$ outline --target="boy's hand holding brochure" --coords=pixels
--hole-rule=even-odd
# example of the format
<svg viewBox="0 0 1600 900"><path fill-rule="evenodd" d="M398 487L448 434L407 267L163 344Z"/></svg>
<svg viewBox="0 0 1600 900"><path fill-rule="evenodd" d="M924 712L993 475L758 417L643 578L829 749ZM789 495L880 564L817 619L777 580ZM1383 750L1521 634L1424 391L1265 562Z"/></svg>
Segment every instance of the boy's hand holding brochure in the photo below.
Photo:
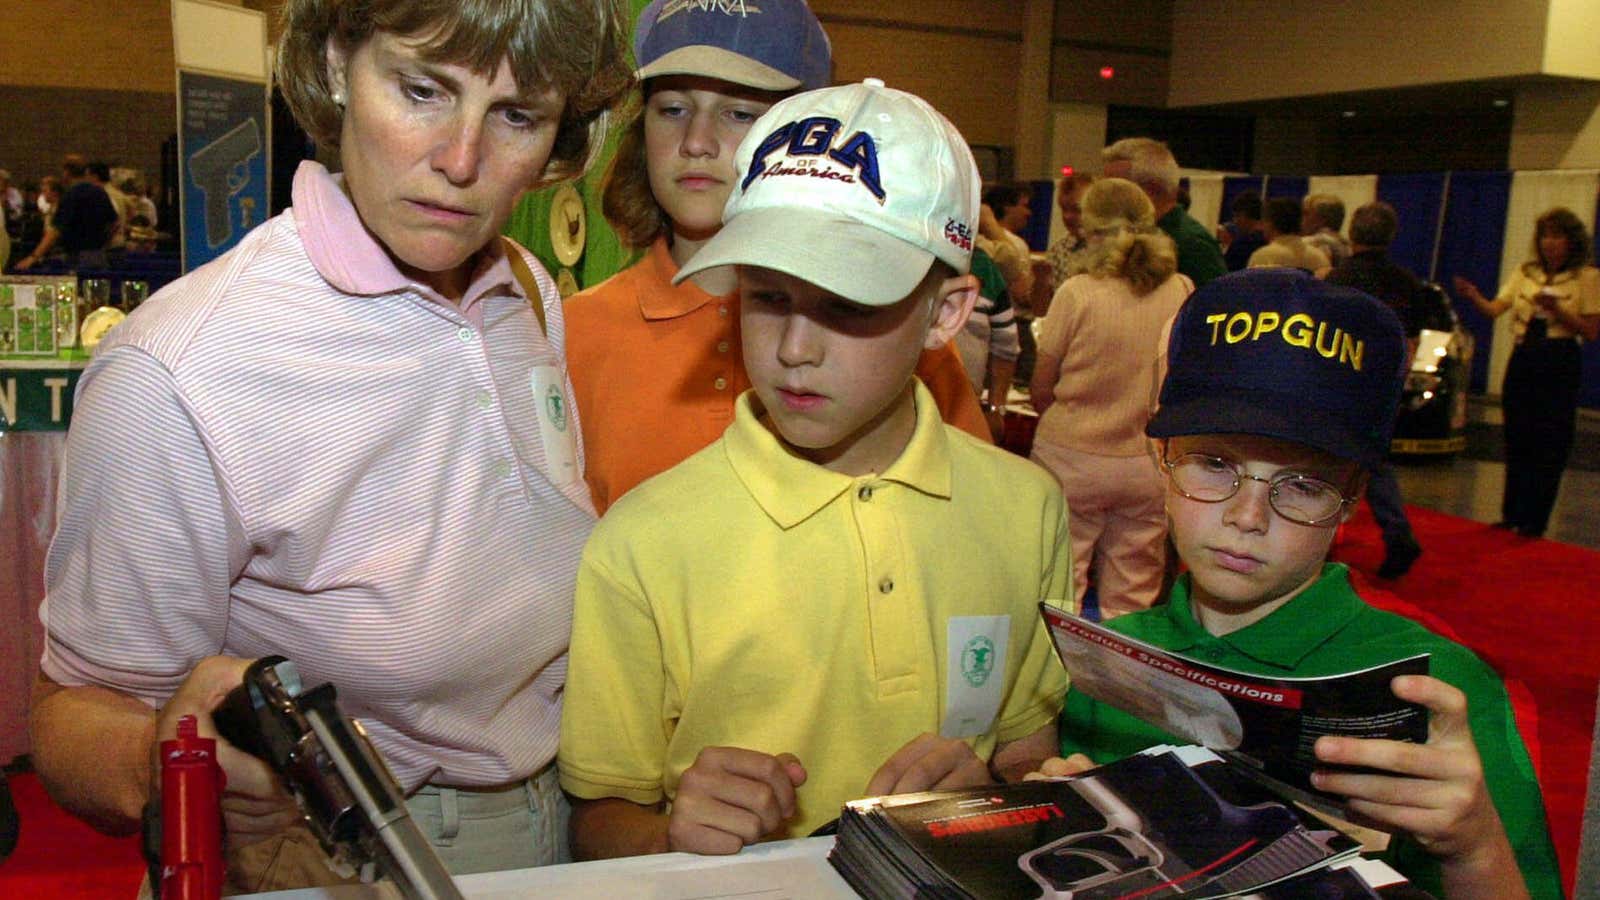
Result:
<svg viewBox="0 0 1600 900"><path fill-rule="evenodd" d="M1488 793L1479 756L1468 723L1466 697L1456 688L1430 676L1401 676L1391 684L1396 698L1426 707L1430 712L1428 740L1422 744L1385 740L1327 736L1319 739L1314 747L1318 761L1352 771L1320 769L1311 775L1314 788L1347 798L1347 810L1386 831L1406 831L1433 856L1446 863L1442 869L1447 893L1451 898L1473 896L1516 898L1528 896L1500 817Z"/></svg>

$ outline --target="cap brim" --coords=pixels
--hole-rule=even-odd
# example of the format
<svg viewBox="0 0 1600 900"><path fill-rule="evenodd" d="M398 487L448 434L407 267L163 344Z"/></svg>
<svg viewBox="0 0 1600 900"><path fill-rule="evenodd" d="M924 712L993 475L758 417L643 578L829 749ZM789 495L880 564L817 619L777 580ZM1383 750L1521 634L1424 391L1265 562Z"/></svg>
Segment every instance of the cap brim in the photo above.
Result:
<svg viewBox="0 0 1600 900"><path fill-rule="evenodd" d="M1317 404L1304 402L1285 403L1282 397L1270 399L1230 389L1225 393L1218 392L1162 405L1146 427L1146 433L1155 439L1201 434L1249 434L1287 441L1315 448L1339 458L1370 465L1378 461L1371 448L1371 439L1350 433L1347 425L1334 410Z"/></svg>
<svg viewBox="0 0 1600 900"><path fill-rule="evenodd" d="M722 227L688 262L673 279L675 284L698 272L719 266L736 265L760 266L801 278L835 295L864 305L889 306L907 297L926 276L935 258L930 252L848 217L817 210L788 207L772 207L741 212Z"/></svg>
<svg viewBox="0 0 1600 900"><path fill-rule="evenodd" d="M666 75L687 75L708 77L747 87L772 91L789 91L801 86L801 80L745 56L717 47L706 45L692 45L671 51L638 70L635 74L639 80Z"/></svg>

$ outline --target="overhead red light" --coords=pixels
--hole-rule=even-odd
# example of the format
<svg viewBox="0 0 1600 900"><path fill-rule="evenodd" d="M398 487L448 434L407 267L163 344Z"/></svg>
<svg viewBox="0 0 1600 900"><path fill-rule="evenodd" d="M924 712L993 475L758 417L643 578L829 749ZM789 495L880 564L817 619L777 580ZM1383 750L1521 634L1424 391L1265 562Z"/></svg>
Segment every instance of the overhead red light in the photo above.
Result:
<svg viewBox="0 0 1600 900"><path fill-rule="evenodd" d="M1099 75L1102 80L1111 80L1115 75L1115 69L1111 66L1104 66L1099 69Z"/></svg>
<svg viewBox="0 0 1600 900"><path fill-rule="evenodd" d="M1062 177L1071 178L1074 174L1074 167L1070 165L1064 165L1061 169L1061 173Z"/></svg>

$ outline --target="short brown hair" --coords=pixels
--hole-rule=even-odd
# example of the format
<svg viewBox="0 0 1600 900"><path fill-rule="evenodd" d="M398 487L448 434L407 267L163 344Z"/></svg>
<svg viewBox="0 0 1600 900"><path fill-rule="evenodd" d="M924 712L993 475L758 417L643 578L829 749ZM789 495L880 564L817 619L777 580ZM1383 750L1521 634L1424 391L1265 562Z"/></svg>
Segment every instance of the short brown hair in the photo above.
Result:
<svg viewBox="0 0 1600 900"><path fill-rule="evenodd" d="M1568 253L1560 271L1576 271L1589 264L1592 250L1591 238L1586 227L1576 214L1566 207L1554 207L1541 214L1536 221L1529 260L1525 267L1537 269L1543 265L1538 239L1544 234L1554 232L1565 235L1568 245Z"/></svg>
<svg viewBox="0 0 1600 900"><path fill-rule="evenodd" d="M467 65L478 73L492 74L504 59L522 91L555 88L567 99L545 174L546 181L576 176L587 167L601 148L611 110L632 84L625 43L626 16L616 0L287 0L282 7L276 77L295 119L319 145L338 148L344 112L331 96L325 51L331 40L352 51L380 32L402 35L431 35L425 51L429 60Z"/></svg>
<svg viewBox="0 0 1600 900"><path fill-rule="evenodd" d="M1305 208L1313 210L1325 228L1336 232L1340 230L1343 224L1345 215L1345 207L1342 201L1335 195L1324 193L1316 193L1305 196L1302 202Z"/></svg>
<svg viewBox="0 0 1600 900"><path fill-rule="evenodd" d="M1352 216L1349 232L1349 238L1352 243L1370 247L1387 247L1392 243L1398 228L1398 221L1396 212L1392 206L1382 201L1376 201L1359 207Z"/></svg>
<svg viewBox="0 0 1600 900"><path fill-rule="evenodd" d="M1292 197L1273 197L1266 200L1265 219L1279 235L1299 235L1302 224L1302 202Z"/></svg>

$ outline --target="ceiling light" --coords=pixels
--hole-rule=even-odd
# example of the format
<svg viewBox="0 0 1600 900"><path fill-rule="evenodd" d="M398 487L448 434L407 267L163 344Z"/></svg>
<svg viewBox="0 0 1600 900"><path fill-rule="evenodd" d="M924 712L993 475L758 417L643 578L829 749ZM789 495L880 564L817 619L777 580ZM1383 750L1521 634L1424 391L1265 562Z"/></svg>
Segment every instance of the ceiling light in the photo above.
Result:
<svg viewBox="0 0 1600 900"><path fill-rule="evenodd" d="M1509 100L1502 98L1497 98L1492 101L1492 105L1496 108L1503 108L1508 106L1510 102Z"/></svg>
<svg viewBox="0 0 1600 900"><path fill-rule="evenodd" d="M1342 117L1347 119L1356 117L1357 113L1353 110L1346 110L1341 113Z"/></svg>

